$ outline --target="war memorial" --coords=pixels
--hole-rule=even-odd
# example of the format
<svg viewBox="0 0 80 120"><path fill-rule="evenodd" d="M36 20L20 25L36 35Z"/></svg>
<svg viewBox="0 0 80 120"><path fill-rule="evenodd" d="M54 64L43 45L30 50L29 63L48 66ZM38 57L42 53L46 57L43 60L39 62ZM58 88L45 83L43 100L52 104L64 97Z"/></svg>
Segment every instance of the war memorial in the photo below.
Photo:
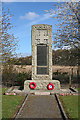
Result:
<svg viewBox="0 0 80 120"><path fill-rule="evenodd" d="M52 44L53 46L52 37L52 25L42 24L38 24L36 25L32 25L32 29L31 33L32 33L31 37L32 41L32 79L30 80L25 80L24 85L24 89L22 90L17 89L9 90L4 94L9 95L13 95L14 92L15 94L16 95L25 96L25 99L18 112L15 116L15 120L19 119L34 118L52 118L56 119L57 118L62 120L66 120L68 119L67 115L66 115L61 103L58 96L61 95L74 95L75 93L68 88L62 89L60 85L60 82L61 81L52 79ZM76 94L78 94L77 91Z"/></svg>
<svg viewBox="0 0 80 120"><path fill-rule="evenodd" d="M56 90L59 90L60 88L60 82L57 80L52 80L52 44L53 46L52 37L52 25L42 24L36 24L38 25L33 25L32 28L32 32L31 30L32 36L31 35L32 43L32 80L26 80L24 84L24 90L29 91L34 89L35 90L49 90L47 91L52 90L52 91Z"/></svg>

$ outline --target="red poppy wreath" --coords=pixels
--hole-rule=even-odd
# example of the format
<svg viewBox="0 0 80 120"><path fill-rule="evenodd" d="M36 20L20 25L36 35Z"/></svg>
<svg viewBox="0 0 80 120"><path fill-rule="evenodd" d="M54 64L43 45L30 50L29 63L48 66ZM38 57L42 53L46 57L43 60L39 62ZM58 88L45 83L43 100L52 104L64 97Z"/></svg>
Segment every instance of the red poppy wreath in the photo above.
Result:
<svg viewBox="0 0 80 120"><path fill-rule="evenodd" d="M47 87L48 87L48 90L53 90L54 89L54 85L51 83L49 83Z"/></svg>
<svg viewBox="0 0 80 120"><path fill-rule="evenodd" d="M35 82L31 82L29 86L31 89L35 89L36 87L36 83Z"/></svg>

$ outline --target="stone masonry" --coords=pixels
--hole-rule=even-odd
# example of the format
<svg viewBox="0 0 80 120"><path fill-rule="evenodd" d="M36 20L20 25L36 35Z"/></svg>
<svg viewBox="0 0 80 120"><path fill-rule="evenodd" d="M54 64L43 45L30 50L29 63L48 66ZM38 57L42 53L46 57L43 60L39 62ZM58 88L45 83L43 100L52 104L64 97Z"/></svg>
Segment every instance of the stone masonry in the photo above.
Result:
<svg viewBox="0 0 80 120"><path fill-rule="evenodd" d="M52 38L52 25L42 24L38 24L36 25L32 25L32 34L31 38L32 40L32 80L26 80L24 83L24 90L29 91L31 90L29 86L30 82L34 82L36 83L36 87L35 90L48 90L47 87L48 84L50 83L54 84L54 89L52 90L57 89L59 90L60 88L60 82L57 80L52 80L52 43L53 45Z"/></svg>
<svg viewBox="0 0 80 120"><path fill-rule="evenodd" d="M33 25L32 28L32 80L52 80L52 26L50 25L41 24L39 25ZM37 46L38 44L42 44L45 45L45 44L49 47L48 60L49 58L48 62L49 60L48 65L48 74L44 75L37 75L36 71L37 73Z"/></svg>

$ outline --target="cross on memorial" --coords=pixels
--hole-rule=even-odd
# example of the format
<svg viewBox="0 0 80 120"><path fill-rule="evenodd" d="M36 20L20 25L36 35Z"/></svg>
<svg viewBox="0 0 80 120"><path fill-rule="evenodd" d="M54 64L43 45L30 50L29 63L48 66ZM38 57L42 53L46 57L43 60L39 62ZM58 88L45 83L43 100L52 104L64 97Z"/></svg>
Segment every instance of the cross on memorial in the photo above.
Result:
<svg viewBox="0 0 80 120"><path fill-rule="evenodd" d="M46 30L37 30L37 35L36 33L35 39L39 42L43 44L43 43L47 42L49 37L48 36L48 31Z"/></svg>

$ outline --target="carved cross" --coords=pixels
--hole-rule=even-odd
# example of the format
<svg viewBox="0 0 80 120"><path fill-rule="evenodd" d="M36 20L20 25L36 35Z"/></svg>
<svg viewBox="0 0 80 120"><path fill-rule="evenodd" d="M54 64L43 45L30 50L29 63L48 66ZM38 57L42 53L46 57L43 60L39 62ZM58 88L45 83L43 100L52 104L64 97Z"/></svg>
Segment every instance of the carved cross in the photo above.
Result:
<svg viewBox="0 0 80 120"><path fill-rule="evenodd" d="M36 36L36 40L40 41L40 43L43 43L48 40L48 37L47 30L38 30Z"/></svg>

